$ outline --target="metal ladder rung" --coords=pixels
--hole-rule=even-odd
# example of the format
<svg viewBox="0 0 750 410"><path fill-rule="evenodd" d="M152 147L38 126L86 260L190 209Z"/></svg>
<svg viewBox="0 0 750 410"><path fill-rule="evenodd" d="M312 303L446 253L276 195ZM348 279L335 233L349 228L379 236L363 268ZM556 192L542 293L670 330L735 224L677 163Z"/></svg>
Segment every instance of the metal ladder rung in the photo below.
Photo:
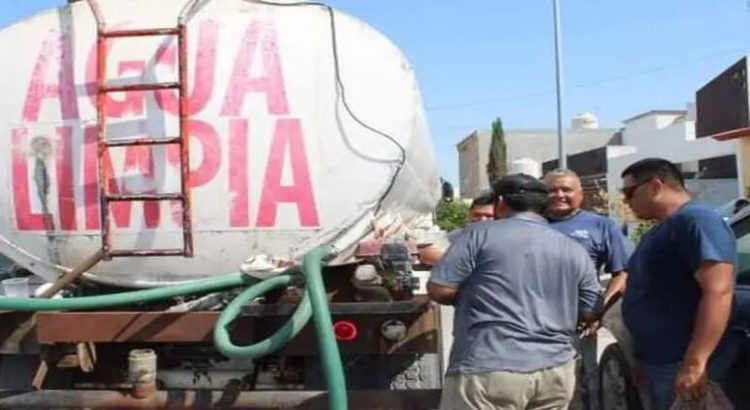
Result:
<svg viewBox="0 0 750 410"><path fill-rule="evenodd" d="M184 256L186 252L182 249L122 249L118 250L109 250L109 257L125 257L129 256L133 257L150 256Z"/></svg>
<svg viewBox="0 0 750 410"><path fill-rule="evenodd" d="M186 22L200 0L188 0L180 13L175 28L164 27L135 29L108 29L101 8L96 0L86 0L96 23L96 74L97 146L98 183L101 218L101 251L103 260L108 260L114 257L163 256L174 256L193 257L192 207L189 140L190 130L190 102L188 92L188 50L186 45L187 29ZM180 147L180 189L178 193L163 193L137 194L108 192L109 183L112 178L110 169L103 165L109 148L114 147L167 145L177 143ZM128 201L179 201L182 208L182 229L183 249L132 249L120 250L112 249L112 237L111 210L113 203ZM179 99L178 112L180 130L177 137L162 136L158 138L144 137L107 139L108 98L106 94L116 92L143 92L174 89ZM141 80L127 84L107 79L107 40L112 38L143 37L150 36L174 36L177 43L177 79L166 82L156 82L159 80Z"/></svg>
<svg viewBox="0 0 750 410"><path fill-rule="evenodd" d="M110 140L105 143L109 147L139 146L167 145L172 144L177 144L181 143L182 139L181 137L171 137L167 138L134 138L122 139Z"/></svg>
<svg viewBox="0 0 750 410"><path fill-rule="evenodd" d="M120 30L106 31L101 33L101 36L105 38L137 37L152 36L161 36L178 35L180 32L179 28L151 28L149 29L138 29Z"/></svg>
<svg viewBox="0 0 750 410"><path fill-rule="evenodd" d="M101 93L134 91L150 91L172 89L176 89L180 88L179 82L161 82L159 83L143 83L137 84L115 85L111 85L105 84L101 86L100 91Z"/></svg>
<svg viewBox="0 0 750 410"><path fill-rule="evenodd" d="M184 196L180 193L165 193L163 194L107 194L103 197L108 201L116 202L135 201L156 201L179 200L183 200Z"/></svg>

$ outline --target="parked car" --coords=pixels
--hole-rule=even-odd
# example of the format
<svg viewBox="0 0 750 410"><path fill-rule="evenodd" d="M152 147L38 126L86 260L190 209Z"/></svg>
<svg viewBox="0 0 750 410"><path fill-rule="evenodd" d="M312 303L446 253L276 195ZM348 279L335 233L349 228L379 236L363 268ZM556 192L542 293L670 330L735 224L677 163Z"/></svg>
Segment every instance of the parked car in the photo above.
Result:
<svg viewBox="0 0 750 410"><path fill-rule="evenodd" d="M739 197L714 209L726 219L730 220L733 216L746 207L750 205L750 200L743 197Z"/></svg>

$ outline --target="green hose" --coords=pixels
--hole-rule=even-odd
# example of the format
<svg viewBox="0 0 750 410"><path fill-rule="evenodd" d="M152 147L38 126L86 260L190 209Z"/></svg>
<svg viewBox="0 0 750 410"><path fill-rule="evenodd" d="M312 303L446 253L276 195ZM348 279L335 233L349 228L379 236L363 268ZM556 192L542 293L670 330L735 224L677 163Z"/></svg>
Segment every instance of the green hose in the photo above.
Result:
<svg viewBox="0 0 750 410"><path fill-rule="evenodd" d="M284 326L267 339L249 346L237 346L231 342L227 329L228 325L239 315L242 306L266 292L292 283L293 277L289 275L273 277L251 287L234 299L221 314L214 329L214 344L221 353L229 357L252 359L273 353L294 338L307 324L312 313L321 353L321 358L329 392L329 409L334 410L347 410L346 384L340 354L333 330L333 326L321 270L322 259L328 254L322 247L305 254L302 265L302 270L306 284L305 296L293 315Z"/></svg>
<svg viewBox="0 0 750 410"><path fill-rule="evenodd" d="M329 392L329 410L347 410L347 403L346 384L340 354L333 330L333 326L326 293L321 271L321 262L328 254L324 248L316 248L305 255L303 260L302 269L306 282L306 290L312 305L314 323L322 356L321 358Z"/></svg>
<svg viewBox="0 0 750 410"><path fill-rule="evenodd" d="M307 324L312 314L308 293L306 292L301 302L290 319L277 331L271 336L258 343L246 346L237 346L231 342L228 330L228 326L239 314L244 305L265 293L274 289L290 285L295 278L289 274L270 278L250 287L234 299L222 312L214 328L214 344L218 351L227 357L234 358L254 359L271 354L280 349L296 336Z"/></svg>
<svg viewBox="0 0 750 410"><path fill-rule="evenodd" d="M0 298L0 310L29 312L40 311L92 310L160 300L178 296L212 292L243 286L251 286L232 301L221 314L214 331L214 341L218 350L227 356L234 357L256 358L273 353L282 347L298 334L307 323L312 315L320 347L324 373L328 384L330 410L347 410L346 385L339 350L333 332L333 327L321 270L322 261L328 252L322 248L317 248L305 255L301 269L306 281L305 296L289 321L269 338L250 346L236 346L232 344L226 328L240 312L244 304L271 290L290 285L294 279L293 274L299 272L298 268L287 270L284 274L259 282L256 278L239 274L231 274L179 285L143 290L96 296L54 299L12 298Z"/></svg>
<svg viewBox="0 0 750 410"><path fill-rule="evenodd" d="M53 299L15 298L0 298L0 310L32 312L30 311L38 311L90 310L129 305L136 303L156 301L178 296L201 293L205 293L227 289L240 286L247 286L257 282L257 279L242 274L229 274L218 277L202 280L186 284L143 290L96 296Z"/></svg>

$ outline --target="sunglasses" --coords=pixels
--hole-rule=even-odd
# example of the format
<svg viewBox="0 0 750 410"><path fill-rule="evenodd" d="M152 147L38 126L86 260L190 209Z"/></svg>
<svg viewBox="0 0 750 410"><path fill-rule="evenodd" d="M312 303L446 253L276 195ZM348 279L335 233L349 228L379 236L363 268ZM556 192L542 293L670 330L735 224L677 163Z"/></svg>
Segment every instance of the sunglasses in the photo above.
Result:
<svg viewBox="0 0 750 410"><path fill-rule="evenodd" d="M644 180L633 185L627 187L623 187L620 191L623 195L625 200L630 200L633 196L638 187L650 182L653 178L649 178L645 180Z"/></svg>

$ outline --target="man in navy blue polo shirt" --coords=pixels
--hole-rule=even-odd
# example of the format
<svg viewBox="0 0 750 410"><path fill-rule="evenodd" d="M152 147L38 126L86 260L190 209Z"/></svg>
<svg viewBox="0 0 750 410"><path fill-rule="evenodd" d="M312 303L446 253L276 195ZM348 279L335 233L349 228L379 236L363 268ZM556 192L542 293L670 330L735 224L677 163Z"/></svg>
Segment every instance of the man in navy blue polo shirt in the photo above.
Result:
<svg viewBox="0 0 750 410"><path fill-rule="evenodd" d="M643 236L628 264L629 276L623 303L623 317L633 339L635 354L644 371L647 393L653 410L669 409L676 394L689 398L699 398L705 390L707 379L717 380L721 378L720 369L712 365L721 361L710 362L726 329L731 310L736 262L736 245L733 233L723 218L709 208L694 201L686 190L681 173L674 164L663 159L652 158L637 161L622 172L624 199L639 219L654 220L658 223Z"/></svg>
<svg viewBox="0 0 750 410"><path fill-rule="evenodd" d="M612 279L608 285L605 295L605 302L615 294L624 290L627 275L626 268L627 261L632 251L632 245L622 232L613 219L581 209L584 197L581 180L574 171L566 169L558 169L545 174L545 180L549 193L549 201L545 214L551 227L575 240L585 248L595 265L598 271L604 271L612 274Z"/></svg>
<svg viewBox="0 0 750 410"><path fill-rule="evenodd" d="M581 209L584 197L581 181L574 171L566 169L558 169L545 174L545 182L549 192L549 200L546 211L546 216L552 228L566 235L583 246L594 263L598 274L603 270L612 274L604 296L605 303L616 293L624 291L627 276L626 264L632 250L632 245L614 221L608 217ZM579 393L573 402L572 409L596 409L597 341L596 333L594 332L580 340L579 349L583 371L579 378Z"/></svg>

